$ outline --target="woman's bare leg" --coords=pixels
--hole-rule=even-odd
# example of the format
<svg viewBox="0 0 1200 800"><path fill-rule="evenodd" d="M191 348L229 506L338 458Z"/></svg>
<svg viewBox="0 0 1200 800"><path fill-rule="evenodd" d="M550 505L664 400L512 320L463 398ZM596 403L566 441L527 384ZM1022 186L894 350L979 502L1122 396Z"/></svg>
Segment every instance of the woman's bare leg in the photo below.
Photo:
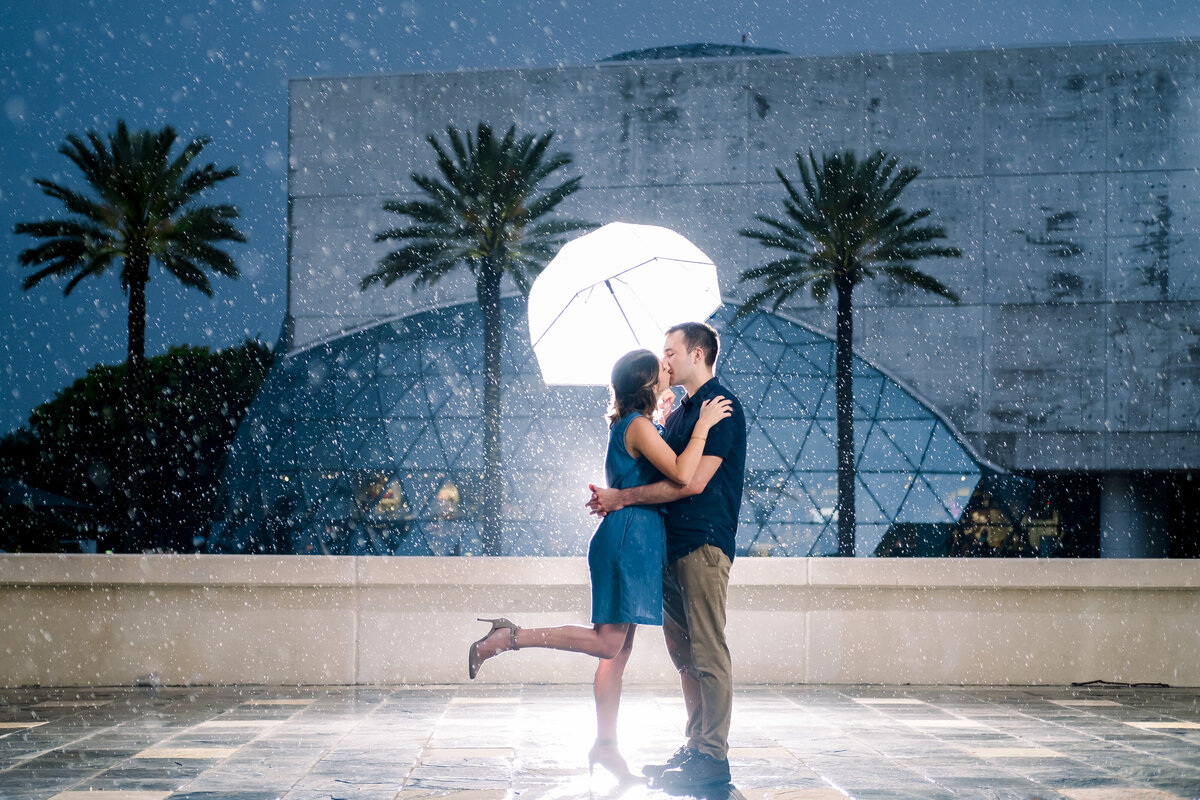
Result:
<svg viewBox="0 0 1200 800"><path fill-rule="evenodd" d="M626 623L616 624L597 624L590 628L572 625L542 628L521 628L516 635L518 649L529 648L547 648L581 653L604 659L612 659L620 653L631 625ZM495 631L478 644L477 652L485 660L512 648L510 630L501 628Z"/></svg>
<svg viewBox="0 0 1200 800"><path fill-rule="evenodd" d="M594 680L594 694L597 717L597 740L615 742L617 738L617 719L623 684L623 673L632 650L637 625L629 625L623 645L617 655L609 659L599 660Z"/></svg>

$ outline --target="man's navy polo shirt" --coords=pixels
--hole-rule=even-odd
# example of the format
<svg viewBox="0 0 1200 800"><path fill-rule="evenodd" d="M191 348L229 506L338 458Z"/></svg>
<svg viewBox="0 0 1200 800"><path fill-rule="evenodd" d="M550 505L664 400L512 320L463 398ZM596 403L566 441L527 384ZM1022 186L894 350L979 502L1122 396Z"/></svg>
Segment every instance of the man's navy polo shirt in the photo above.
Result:
<svg viewBox="0 0 1200 800"><path fill-rule="evenodd" d="M678 455L685 449L692 435L703 402L717 395L732 400L731 416L718 422L708 433L703 454L721 457L723 461L701 494L675 501L666 506L666 542L668 562L676 560L706 544L711 544L721 549L733 561L736 531L744 484L746 445L746 421L740 401L714 377L681 403L666 420L663 435L666 442Z"/></svg>

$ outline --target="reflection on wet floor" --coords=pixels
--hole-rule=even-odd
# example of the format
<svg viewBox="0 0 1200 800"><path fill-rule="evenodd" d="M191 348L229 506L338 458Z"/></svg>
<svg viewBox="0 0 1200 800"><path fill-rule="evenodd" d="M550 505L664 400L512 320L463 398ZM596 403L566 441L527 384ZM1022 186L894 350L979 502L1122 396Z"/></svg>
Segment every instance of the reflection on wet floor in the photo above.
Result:
<svg viewBox="0 0 1200 800"><path fill-rule="evenodd" d="M614 800L663 799L673 793L645 783L622 784L599 768L589 776L586 754L594 734L590 686L252 687L132 689L0 689L0 798L7 800L347 800L513 800L593 797ZM706 800L798 800L941 798L1039 800L1171 800L1200 797L1200 689L1008 687L755 686L739 690L735 704L730 759L734 783L699 794ZM628 687L621 710L621 747L632 768L665 760L678 745L684 712L673 687Z"/></svg>

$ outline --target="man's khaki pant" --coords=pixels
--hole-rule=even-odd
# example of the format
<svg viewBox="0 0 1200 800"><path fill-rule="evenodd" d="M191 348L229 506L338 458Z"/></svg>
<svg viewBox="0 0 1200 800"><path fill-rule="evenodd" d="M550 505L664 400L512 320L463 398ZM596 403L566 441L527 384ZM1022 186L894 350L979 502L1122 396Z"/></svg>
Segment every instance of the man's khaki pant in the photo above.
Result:
<svg viewBox="0 0 1200 800"><path fill-rule="evenodd" d="M690 746L719 760L727 758L733 690L731 659L724 632L730 561L723 551L713 545L705 545L668 565L664 575L664 633L671 658L680 672L688 715L686 734Z"/></svg>

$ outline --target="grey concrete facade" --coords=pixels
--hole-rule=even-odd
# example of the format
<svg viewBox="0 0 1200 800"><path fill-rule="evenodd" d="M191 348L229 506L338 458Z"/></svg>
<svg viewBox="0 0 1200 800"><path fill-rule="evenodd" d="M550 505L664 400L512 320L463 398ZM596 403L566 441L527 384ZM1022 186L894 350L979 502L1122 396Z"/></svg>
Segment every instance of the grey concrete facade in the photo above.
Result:
<svg viewBox="0 0 1200 800"><path fill-rule="evenodd" d="M473 298L474 283L465 275L418 295L403 287L359 293L358 283L385 251L371 236L398 221L381 203L410 191L409 173L434 171L426 135L483 121L530 131L555 130L585 186L563 211L594 222L625 221L667 225L690 237L718 263L726 297L745 296L737 274L765 260L765 250L736 234L759 212L778 216L783 193L774 169L796 175L795 152L883 148L924 171L901 200L910 209L929 205L964 257L921 265L962 295L958 306L881 281L856 291L856 349L944 413L982 456L1009 468L1043 470L1172 470L1196 467L1200 455L1200 42L1160 42L987 51L807 58L785 56L609 63L578 67L294 80L290 85L289 313L293 349L417 309ZM833 312L806 299L784 312L832 333Z"/></svg>

